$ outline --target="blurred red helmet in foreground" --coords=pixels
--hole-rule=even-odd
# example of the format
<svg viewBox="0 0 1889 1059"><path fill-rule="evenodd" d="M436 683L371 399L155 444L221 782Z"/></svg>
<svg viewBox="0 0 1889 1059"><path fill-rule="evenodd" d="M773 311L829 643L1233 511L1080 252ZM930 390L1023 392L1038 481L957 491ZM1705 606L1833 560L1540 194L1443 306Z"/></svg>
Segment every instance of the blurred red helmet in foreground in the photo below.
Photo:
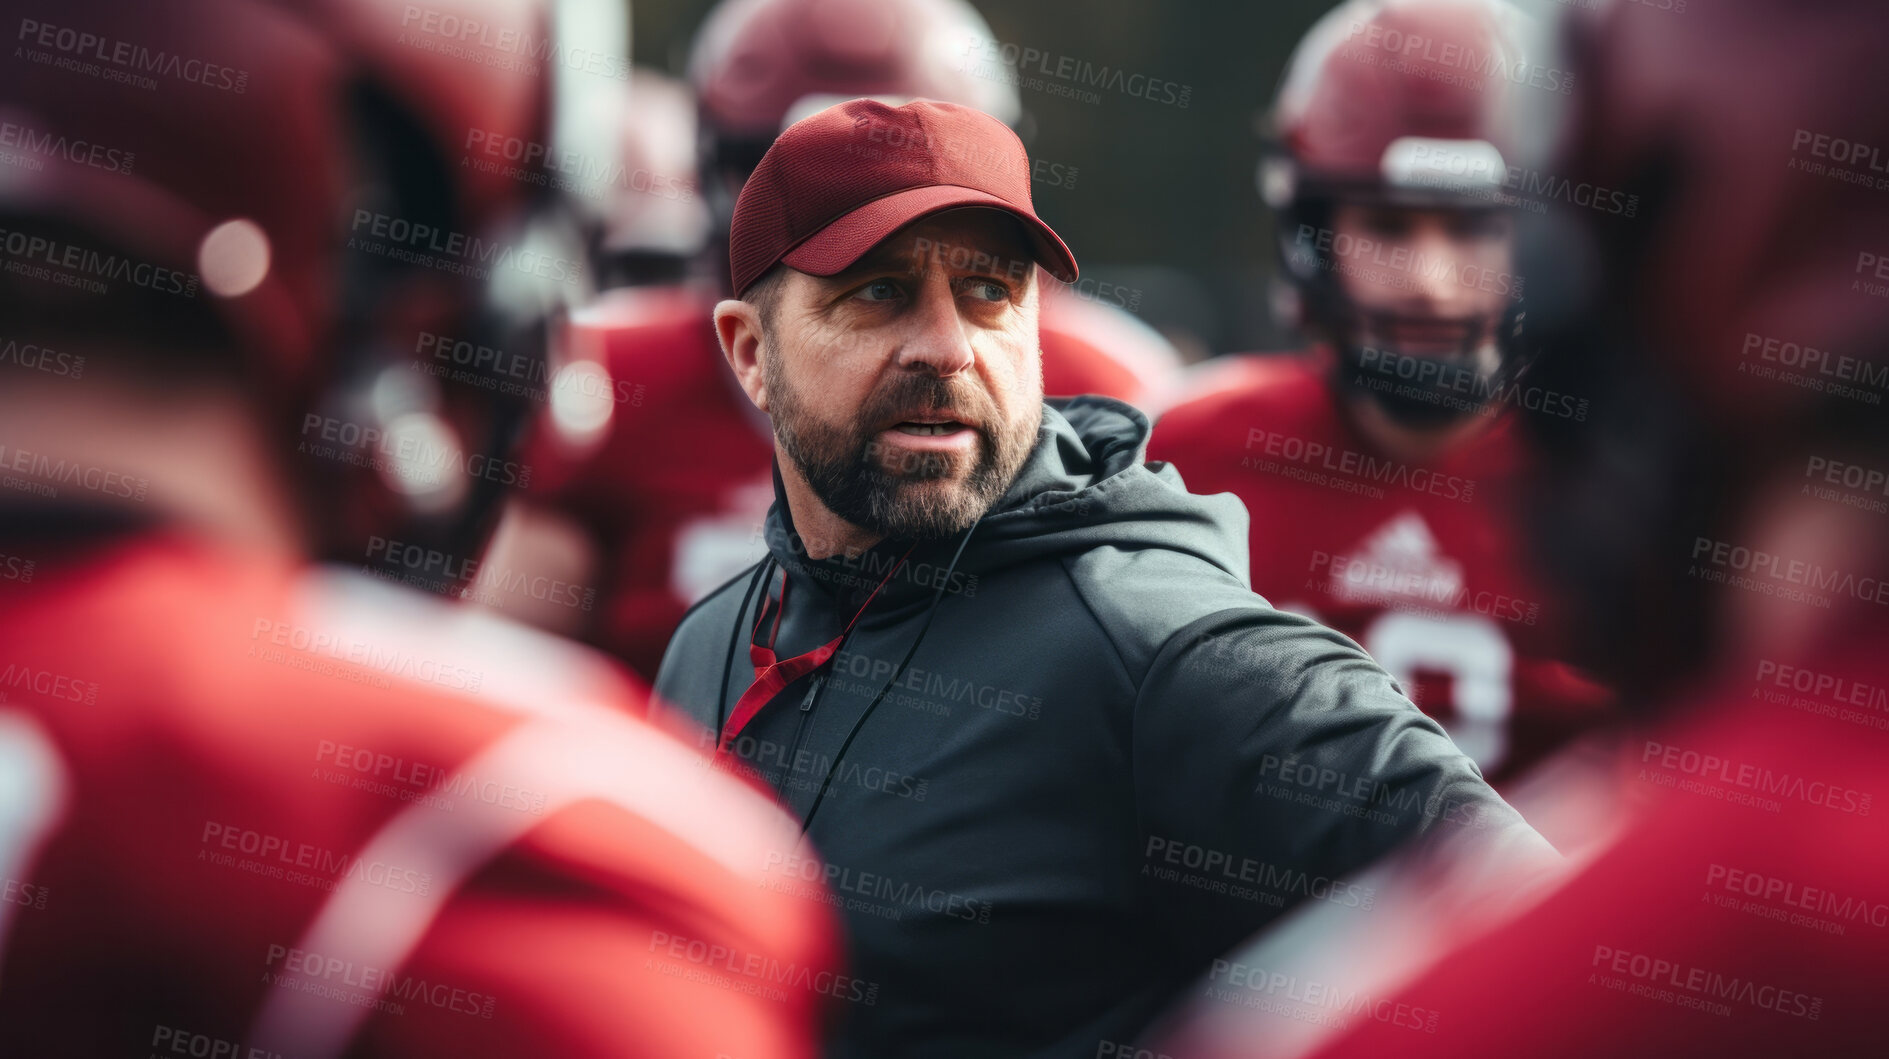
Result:
<svg viewBox="0 0 1889 1059"><path fill-rule="evenodd" d="M0 299L24 336L137 352L118 362L165 378L205 372L242 382L285 434L284 466L306 493L319 549L361 562L368 534L393 531L455 551L473 550L503 483L481 469L502 464L533 403L514 392L544 383L545 322L584 282L581 255L565 248L546 181L507 157L547 153L554 91L589 62L580 48L551 48L554 26L542 3L445 2L421 6L365 0L188 0L157 6L76 0L16 11L18 57L0 72L0 118L17 131L30 163L9 167L0 180L10 270Z"/></svg>
<svg viewBox="0 0 1889 1059"><path fill-rule="evenodd" d="M1760 596L1698 574L1698 561L1749 543L1742 536L1827 485L1817 472L1852 466L1863 482L1889 458L1882 428L1889 377L1889 111L1871 90L1882 66L1881 7L1858 0L1787 10L1755 3L1728 3L1675 12L1626 3L1571 17L1565 42L1582 87L1557 124L1559 150L1527 160L1570 188L1525 239L1534 329L1545 342L1530 385L1584 400L1592 411L1581 423L1537 414L1524 422L1547 457L1533 503L1545 564L1585 601L1592 659L1649 691L1687 676L1727 639L1730 623L1752 620L1751 600L1765 601L1764 621L1806 621L1787 598L1807 586L1746 571ZM1828 552L1835 526L1889 497L1880 492L1816 509L1820 530L1803 540L1805 566L1871 580L1877 558ZM1632 215L1607 208L1618 193L1639 202ZM1838 592L1833 614L1855 604Z"/></svg>

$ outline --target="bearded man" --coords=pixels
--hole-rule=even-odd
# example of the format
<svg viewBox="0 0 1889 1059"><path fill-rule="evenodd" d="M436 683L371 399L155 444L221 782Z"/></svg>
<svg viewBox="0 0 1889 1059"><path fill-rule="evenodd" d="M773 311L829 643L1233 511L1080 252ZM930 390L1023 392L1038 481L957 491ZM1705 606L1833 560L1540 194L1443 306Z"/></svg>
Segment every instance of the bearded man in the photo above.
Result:
<svg viewBox="0 0 1889 1059"><path fill-rule="evenodd" d="M770 555L693 608L670 643L656 691L696 719L727 766L764 778L798 816L823 859L777 857L770 886L843 908L853 973L872 993L845 1006L834 1055L1096 1055L1135 1037L1159 1006L1219 952L1301 900L1329 901L1369 917L1375 896L1351 876L1382 853L1413 838L1463 833L1512 853L1547 853L1545 843L1488 787L1475 767L1354 643L1308 619L1272 609L1247 583L1246 516L1235 497L1190 495L1172 467L1143 462L1149 422L1129 405L1096 396L1044 402L1037 340L1038 266L1070 282L1076 260L1030 205L1028 156L1000 121L956 104L853 101L817 113L782 133L744 188L730 226L730 265L738 298L715 306L714 327L741 388L774 425L776 499L763 528Z"/></svg>

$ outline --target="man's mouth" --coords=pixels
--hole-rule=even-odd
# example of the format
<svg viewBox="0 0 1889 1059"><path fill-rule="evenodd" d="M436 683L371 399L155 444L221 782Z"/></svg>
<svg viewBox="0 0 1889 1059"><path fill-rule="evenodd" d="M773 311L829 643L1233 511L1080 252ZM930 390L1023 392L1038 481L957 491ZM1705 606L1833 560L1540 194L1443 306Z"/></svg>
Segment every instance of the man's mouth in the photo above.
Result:
<svg viewBox="0 0 1889 1059"><path fill-rule="evenodd" d="M1486 321L1474 318L1460 319L1429 319L1418 317L1391 317L1374 321L1375 342L1402 353L1421 356L1444 356L1470 352L1482 339Z"/></svg>
<svg viewBox="0 0 1889 1059"><path fill-rule="evenodd" d="M942 436L970 429L962 423L952 420L906 420L895 425L892 429L910 436Z"/></svg>
<svg viewBox="0 0 1889 1059"><path fill-rule="evenodd" d="M952 416L947 409L927 414L919 414L894 422L879 434L882 444L901 450L926 454L926 460L944 454L973 452L978 444L980 435L974 427Z"/></svg>

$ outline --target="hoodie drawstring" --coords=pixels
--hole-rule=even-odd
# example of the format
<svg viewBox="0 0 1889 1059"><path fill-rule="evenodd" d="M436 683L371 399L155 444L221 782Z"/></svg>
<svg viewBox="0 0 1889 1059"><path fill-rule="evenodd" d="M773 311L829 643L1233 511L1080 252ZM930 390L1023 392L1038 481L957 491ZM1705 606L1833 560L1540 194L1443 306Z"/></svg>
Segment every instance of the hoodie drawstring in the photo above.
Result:
<svg viewBox="0 0 1889 1059"><path fill-rule="evenodd" d="M718 752L727 753L741 730L785 688L807 674L817 674L842 646L854 627L880 592L902 568L916 546L915 542L870 593L838 636L811 650L787 659L779 659L774 650L784 612L789 585L786 567L782 567L782 582L778 605L769 597L764 596L750 637L750 658L755 670L754 681L736 703L721 732ZM753 643L771 606L774 611L774 622L766 646Z"/></svg>
<svg viewBox="0 0 1889 1059"><path fill-rule="evenodd" d="M887 680L855 722L829 764L819 790L802 824L801 833L806 834L827 793L838 766L863 724L898 679L902 671L915 655L934 619L950 580L972 535L983 520L982 516L967 530L939 583L922 625L912 644Z"/></svg>
<svg viewBox="0 0 1889 1059"><path fill-rule="evenodd" d="M726 725L727 713L727 692L738 643L743 625L742 620L759 584L776 563L771 552L757 568L750 581L737 615L735 626L732 632L724 664L717 706L716 732L720 733Z"/></svg>

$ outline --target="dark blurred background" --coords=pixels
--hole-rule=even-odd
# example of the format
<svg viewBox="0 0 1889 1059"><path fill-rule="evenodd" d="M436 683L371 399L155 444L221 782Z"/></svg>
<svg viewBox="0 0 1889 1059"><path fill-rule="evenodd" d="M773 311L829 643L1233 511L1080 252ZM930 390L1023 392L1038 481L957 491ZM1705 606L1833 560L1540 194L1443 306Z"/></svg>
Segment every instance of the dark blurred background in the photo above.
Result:
<svg viewBox="0 0 1889 1059"><path fill-rule="evenodd" d="M1096 103L1024 87L1019 90L1027 115L1023 131L1031 157L1079 170L1072 187L1036 186L1036 208L1071 243L1087 276L1142 292L1136 315L1175 338L1182 329L1207 347L1189 353L1275 348L1292 339L1269 320L1267 278L1271 273L1270 227L1253 182L1259 151L1258 123L1294 43L1331 4L1322 0L1275 0L1265 3L1166 1L1159 3L977 3L998 42L1192 87L1186 108L1104 90ZM685 72L691 39L714 0L637 0L633 5L633 60L677 76Z"/></svg>

